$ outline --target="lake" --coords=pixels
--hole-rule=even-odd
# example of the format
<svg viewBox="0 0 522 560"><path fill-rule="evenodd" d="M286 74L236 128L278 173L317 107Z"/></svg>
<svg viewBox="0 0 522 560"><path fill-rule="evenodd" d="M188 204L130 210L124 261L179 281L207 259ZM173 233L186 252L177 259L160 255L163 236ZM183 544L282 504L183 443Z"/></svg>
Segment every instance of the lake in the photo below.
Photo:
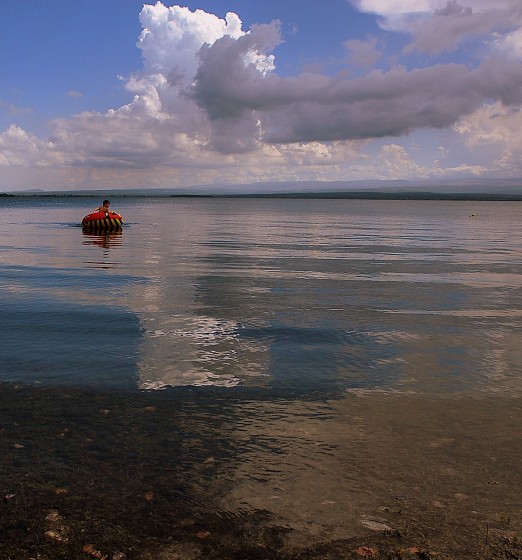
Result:
<svg viewBox="0 0 522 560"><path fill-rule="evenodd" d="M522 320L522 204L489 202L152 198L148 199L116 198L112 205L125 216L123 232L102 235L84 234L78 224L96 200L80 198L32 198L2 199L0 287L2 347L0 351L0 379L8 381L156 389L181 386L251 387L293 393L336 394L351 390L408 392L439 394L520 390L521 361L515 343Z"/></svg>
<svg viewBox="0 0 522 560"><path fill-rule="evenodd" d="M6 557L40 549L43 558L81 558L82 545L93 542L106 554L128 547L129 558L233 558L232 541L246 554L247 541L261 543L248 558L282 558L324 545L352 550L362 545L397 551L407 543L425 551L430 547L465 558L483 554L484 527L497 528L486 537L506 546L506 533L520 531L520 444L522 369L522 204L513 202L356 200L241 198L155 198L111 197L111 207L125 217L123 231L99 235L82 232L81 218L102 202L92 197L0 197L0 388L4 494L11 496L0 531Z"/></svg>

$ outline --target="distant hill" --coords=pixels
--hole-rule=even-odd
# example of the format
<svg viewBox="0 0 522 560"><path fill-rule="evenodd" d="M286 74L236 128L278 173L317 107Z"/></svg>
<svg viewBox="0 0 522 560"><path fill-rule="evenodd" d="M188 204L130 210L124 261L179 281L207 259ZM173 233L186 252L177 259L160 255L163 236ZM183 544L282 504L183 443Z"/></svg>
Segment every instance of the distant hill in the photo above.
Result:
<svg viewBox="0 0 522 560"><path fill-rule="evenodd" d="M45 191L38 189L8 193L10 194L30 196L93 196L97 197L142 196L266 196L274 197L287 196L362 198L467 198L475 196L479 198L510 197L517 199L522 196L522 179L464 179L449 181L408 181L404 180L388 181L363 180L359 181L313 181L291 182L262 182L247 184L217 184L197 185L180 188L161 188L78 190L61 190Z"/></svg>

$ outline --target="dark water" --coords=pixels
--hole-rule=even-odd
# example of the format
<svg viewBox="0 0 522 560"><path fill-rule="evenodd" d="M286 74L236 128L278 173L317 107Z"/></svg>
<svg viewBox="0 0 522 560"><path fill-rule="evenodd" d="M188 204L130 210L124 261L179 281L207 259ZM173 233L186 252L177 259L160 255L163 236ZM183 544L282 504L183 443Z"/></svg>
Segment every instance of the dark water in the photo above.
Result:
<svg viewBox="0 0 522 560"><path fill-rule="evenodd" d="M0 380L46 384L149 389L181 386L247 388L298 395L339 395L349 391L378 391L435 395L489 393L520 394L522 361L517 340L522 316L522 204L491 202L229 199L113 199L113 207L125 216L123 232L101 236L83 233L78 224L98 201L90 198L21 198L1 200L0 267Z"/></svg>

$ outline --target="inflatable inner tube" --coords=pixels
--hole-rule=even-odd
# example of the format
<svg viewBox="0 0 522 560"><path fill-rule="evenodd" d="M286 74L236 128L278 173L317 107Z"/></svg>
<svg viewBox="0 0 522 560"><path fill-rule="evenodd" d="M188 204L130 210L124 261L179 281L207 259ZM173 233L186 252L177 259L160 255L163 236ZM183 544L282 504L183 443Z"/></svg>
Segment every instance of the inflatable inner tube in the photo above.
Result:
<svg viewBox="0 0 522 560"><path fill-rule="evenodd" d="M123 220L122 216L114 212L104 213L106 212L94 212L84 217L82 221L82 225L83 229L91 231L101 230L106 231L111 230L113 231L122 229Z"/></svg>

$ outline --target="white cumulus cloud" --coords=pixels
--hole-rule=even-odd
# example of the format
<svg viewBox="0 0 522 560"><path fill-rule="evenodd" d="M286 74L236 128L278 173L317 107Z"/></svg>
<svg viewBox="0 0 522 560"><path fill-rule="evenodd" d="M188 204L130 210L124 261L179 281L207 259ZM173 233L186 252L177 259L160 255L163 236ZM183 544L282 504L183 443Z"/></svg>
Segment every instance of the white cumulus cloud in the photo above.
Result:
<svg viewBox="0 0 522 560"><path fill-rule="evenodd" d="M32 166L47 166L60 161L60 154L56 151L53 142L42 140L15 125L11 125L6 131L0 134L0 167L17 166L27 167Z"/></svg>
<svg viewBox="0 0 522 560"><path fill-rule="evenodd" d="M242 22L236 14L229 12L223 20L212 14L199 10L192 12L186 7L177 6L167 7L158 2L154 5L144 5L140 15L140 19L143 29L136 45L141 49L143 56L145 73L160 73L166 76L190 82L195 73L198 64L197 55L203 44L212 44L221 37L228 36L236 39L245 34L242 28Z"/></svg>
<svg viewBox="0 0 522 560"><path fill-rule="evenodd" d="M467 117L462 119L455 128L462 136L467 145L475 152L483 152L496 158L495 165L510 175L519 176L522 172L522 107L507 108L499 103L485 105Z"/></svg>

